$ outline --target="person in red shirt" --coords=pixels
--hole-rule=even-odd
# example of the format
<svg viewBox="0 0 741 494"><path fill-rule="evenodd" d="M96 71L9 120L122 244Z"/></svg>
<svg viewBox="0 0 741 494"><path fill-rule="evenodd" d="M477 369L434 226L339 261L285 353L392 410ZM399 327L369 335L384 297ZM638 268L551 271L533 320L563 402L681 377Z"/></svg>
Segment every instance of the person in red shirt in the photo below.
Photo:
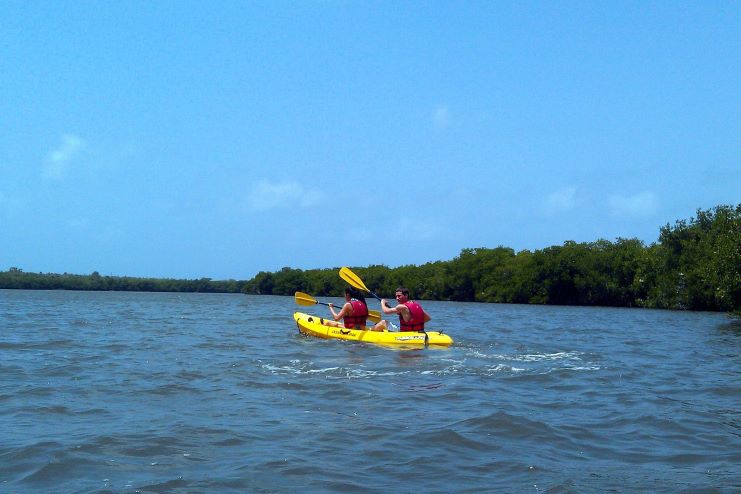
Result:
<svg viewBox="0 0 741 494"><path fill-rule="evenodd" d="M394 308L390 307L385 299L381 299L381 306L383 313L388 315L395 314L399 315L400 327L400 331L424 331L424 324L432 319L430 316L422 307L419 303L409 300L409 290L402 287L396 289L395 296L398 303ZM382 326L379 329L386 329L386 320L376 323L376 327Z"/></svg>
<svg viewBox="0 0 741 494"><path fill-rule="evenodd" d="M364 296L360 291L353 287L349 287L345 289L345 302L339 313L335 312L333 304L329 302L328 307L332 314L334 320L322 320L323 325L335 327L343 327L353 329L366 329L366 322L368 315L368 308ZM338 322L343 319L342 323Z"/></svg>

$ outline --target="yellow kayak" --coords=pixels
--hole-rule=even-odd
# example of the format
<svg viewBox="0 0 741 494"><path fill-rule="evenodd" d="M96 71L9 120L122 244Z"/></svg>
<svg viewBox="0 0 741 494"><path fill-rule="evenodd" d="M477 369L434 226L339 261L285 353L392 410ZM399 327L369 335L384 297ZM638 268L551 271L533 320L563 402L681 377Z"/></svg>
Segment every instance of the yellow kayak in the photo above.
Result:
<svg viewBox="0 0 741 494"><path fill-rule="evenodd" d="M294 316L299 332L320 338L359 341L384 345L420 345L449 346L453 344L453 339L448 335L438 331L414 332L379 331L350 329L342 327L324 326L320 317L295 311Z"/></svg>

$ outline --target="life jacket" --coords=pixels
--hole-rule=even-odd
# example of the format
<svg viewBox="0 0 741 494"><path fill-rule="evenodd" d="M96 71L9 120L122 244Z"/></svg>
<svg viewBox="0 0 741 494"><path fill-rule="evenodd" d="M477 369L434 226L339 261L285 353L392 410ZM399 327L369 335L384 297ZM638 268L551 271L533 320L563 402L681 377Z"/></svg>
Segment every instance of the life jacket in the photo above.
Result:
<svg viewBox="0 0 741 494"><path fill-rule="evenodd" d="M404 320L403 316L399 314L400 324L400 331L424 331L424 312L420 304L412 301L408 301L404 304L409 310L411 318L408 322Z"/></svg>
<svg viewBox="0 0 741 494"><path fill-rule="evenodd" d="M368 309L366 304L355 299L351 299L350 303L352 306L353 314L344 316L343 320L345 328L353 328L357 326L365 326L368 315Z"/></svg>

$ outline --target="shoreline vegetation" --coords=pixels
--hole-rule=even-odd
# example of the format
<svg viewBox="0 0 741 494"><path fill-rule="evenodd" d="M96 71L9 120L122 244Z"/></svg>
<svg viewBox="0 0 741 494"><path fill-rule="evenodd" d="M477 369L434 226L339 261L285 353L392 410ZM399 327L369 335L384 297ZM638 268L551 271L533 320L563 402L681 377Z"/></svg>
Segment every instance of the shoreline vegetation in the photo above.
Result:
<svg viewBox="0 0 741 494"><path fill-rule="evenodd" d="M619 238L613 242L603 239L586 243L567 241L562 245L533 251L525 250L518 252L506 247L464 249L452 260L390 268L386 266L351 267L375 293L391 294L399 284L408 287L416 299L499 303L631 307L732 312L741 315L741 204L717 206L708 210L698 210L695 217L661 227L658 241L647 246L640 240ZM209 278L190 280L104 276L95 271L91 275L27 273L16 267L0 272L0 289L63 289L67 290L231 293L275 295L293 295L297 290L317 296L340 296L346 284L337 275L338 267L304 270L285 267L276 272L260 272L250 280L213 280Z"/></svg>

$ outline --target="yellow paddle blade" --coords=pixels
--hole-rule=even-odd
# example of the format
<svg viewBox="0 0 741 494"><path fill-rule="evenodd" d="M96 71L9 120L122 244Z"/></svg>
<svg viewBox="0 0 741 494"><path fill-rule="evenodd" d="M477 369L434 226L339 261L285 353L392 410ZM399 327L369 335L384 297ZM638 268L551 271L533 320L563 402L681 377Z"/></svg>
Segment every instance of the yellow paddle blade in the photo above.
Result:
<svg viewBox="0 0 741 494"><path fill-rule="evenodd" d="M368 310L368 319L373 322L376 323L381 321L381 316L380 312L372 310Z"/></svg>
<svg viewBox="0 0 741 494"><path fill-rule="evenodd" d="M297 304L306 306L318 304L316 300L308 294L301 292L295 292L295 300Z"/></svg>
<svg viewBox="0 0 741 494"><path fill-rule="evenodd" d="M366 292L370 292L370 291L359 277L347 267L342 267L339 272L340 277L349 284L354 287L358 289L362 290Z"/></svg>

